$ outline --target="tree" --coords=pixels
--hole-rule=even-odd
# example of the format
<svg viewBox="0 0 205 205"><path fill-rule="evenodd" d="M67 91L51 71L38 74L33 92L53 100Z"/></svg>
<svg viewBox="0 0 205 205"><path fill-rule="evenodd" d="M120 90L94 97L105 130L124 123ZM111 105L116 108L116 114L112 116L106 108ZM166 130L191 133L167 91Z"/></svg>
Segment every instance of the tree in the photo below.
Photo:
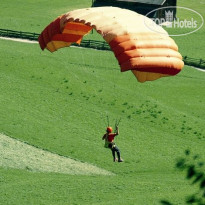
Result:
<svg viewBox="0 0 205 205"><path fill-rule="evenodd" d="M190 150L185 150L185 157L178 159L176 164L176 168L183 171L185 170L186 172L186 179L191 181L192 183L190 184L195 185L193 184L198 184L198 191L189 196L186 197L186 204L191 204L195 203L197 205L205 205L205 175L204 170L203 168L204 164L200 159L199 155L195 155L191 154ZM166 205L173 205L172 203L166 200L161 200L161 204Z"/></svg>

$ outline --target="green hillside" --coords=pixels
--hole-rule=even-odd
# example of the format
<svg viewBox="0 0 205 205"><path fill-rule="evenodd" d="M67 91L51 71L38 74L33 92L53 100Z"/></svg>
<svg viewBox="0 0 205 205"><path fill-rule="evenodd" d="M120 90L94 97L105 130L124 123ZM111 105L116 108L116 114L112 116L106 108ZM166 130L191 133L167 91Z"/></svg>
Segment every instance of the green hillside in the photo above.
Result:
<svg viewBox="0 0 205 205"><path fill-rule="evenodd" d="M30 191L40 196L40 202L47 204L65 203L67 192L70 194L69 202L80 204L84 199L94 204L97 199L106 204L107 197L111 203L119 201L126 197L126 203L157 201L161 198L173 198L174 194L178 194L175 200L183 198L186 189L191 190L183 180L183 176L174 169L176 158L180 157L187 148L203 156L205 134L203 129L204 117L204 74L194 69L187 67L176 77L163 78L157 81L140 84L130 72L120 73L115 59L111 52L75 48L63 49L53 55L48 52L41 52L37 44L25 44L1 40L1 46L4 51L1 55L1 100L1 122L0 126L1 132L24 141L28 143L55 153L91 163L115 173L116 177L83 177L79 183L75 184L76 179L80 180L78 176L59 175L63 182L58 182L58 175L29 173L24 171L0 169L3 176L1 184L5 182L2 200L7 201L15 195L21 204L26 202L23 197L27 190L16 189L20 184L26 189L26 180L31 184ZM110 115L110 121L114 123L116 118L121 117L120 135L117 141L126 163L120 164L113 164L110 151L104 148L101 138L104 132L106 124L106 115ZM87 183L93 186L89 193L83 188L82 199L76 199L75 193L80 183L84 188ZM37 180L32 180L40 176L44 178L41 180L57 180L52 186L48 183L42 184ZM8 186L7 176L12 179L17 173L16 186ZM56 183L62 183L61 188L68 191L58 194ZM114 196L109 195L108 184L114 189ZM47 194L41 190L40 186L46 186ZM72 179L70 184L64 182L65 179ZM51 198L42 201L48 194ZM37 200L33 194L30 200ZM151 190L155 190L155 194L151 194ZM56 193L56 200L52 193ZM182 180L178 186L178 180ZM29 200L26 196L25 200Z"/></svg>
<svg viewBox="0 0 205 205"><path fill-rule="evenodd" d="M69 11L76 9L82 8L86 8L91 6L91 1L83 0L77 0L73 1L69 0L60 0L62 1L54 0L50 1L44 0L38 1L32 0L22 1L24 0L11 1L13 0L9 0L1 2L1 8L0 19L1 17L0 27L3 29L10 29L20 31L26 31L40 33L43 27L45 27L49 22L53 20L58 16Z"/></svg>
<svg viewBox="0 0 205 205"><path fill-rule="evenodd" d="M67 157L91 164L115 174L114 176L84 175L73 175L56 173L38 172L34 170L4 168L0 166L0 204L56 204L123 204L160 204L160 200L166 199L178 204L184 204L186 196L195 192L196 188L185 179L185 173L178 171L175 167L176 159L184 155L184 150L189 149L193 153L197 154L204 160L205 132L204 128L205 116L205 91L204 87L205 73L187 66L176 76L163 78L153 82L139 83L131 72L121 73L117 62L112 52L72 47L63 49L52 54L47 51L42 52L38 44L30 44L5 40L0 39L0 89L0 132L41 149ZM75 1L75 4L64 1L60 5L56 0L51 4L46 1L27 1L24 5L26 9L21 13L20 5L24 1L14 1L13 6L7 1L2 4L4 11L1 18L0 27L5 28L35 32L39 32L54 18L60 14L72 9L86 7L91 4L86 1ZM110 150L104 148L104 143L101 139L107 125L106 116L108 115L113 127L115 120L121 118L120 133L116 140L125 161L121 163L113 163ZM194 35L201 39L202 33L195 32L190 39L182 38L176 40L183 52L192 53L191 46L199 47L199 52L195 52L195 57L202 56L203 43L190 42ZM32 26L25 20L25 15L34 22ZM41 18L46 9L47 17ZM16 20L12 21L12 15L16 15ZM64 7L69 4L69 8ZM9 20L10 24L6 24Z"/></svg>

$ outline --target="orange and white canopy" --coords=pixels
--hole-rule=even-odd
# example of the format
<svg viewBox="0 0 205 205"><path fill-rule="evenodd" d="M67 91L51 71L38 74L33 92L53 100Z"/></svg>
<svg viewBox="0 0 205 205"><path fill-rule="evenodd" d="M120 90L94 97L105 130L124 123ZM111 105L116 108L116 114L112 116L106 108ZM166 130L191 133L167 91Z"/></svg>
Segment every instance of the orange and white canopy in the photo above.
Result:
<svg viewBox="0 0 205 205"><path fill-rule="evenodd" d="M161 77L175 75L180 72L184 65L182 57L178 51L178 47L172 38L171 39L166 31L160 26L156 25L154 30L150 29L148 25L155 23L151 19L132 11L115 7L96 7L94 8L86 8L72 11L60 16L48 25L43 31L39 37L39 43L42 50L47 49L52 52L53 52L60 48L69 46L73 43L80 43L84 35L88 34L93 28L102 36L109 45L119 63L122 72L124 71L131 70L138 80L140 82L155 80Z"/></svg>

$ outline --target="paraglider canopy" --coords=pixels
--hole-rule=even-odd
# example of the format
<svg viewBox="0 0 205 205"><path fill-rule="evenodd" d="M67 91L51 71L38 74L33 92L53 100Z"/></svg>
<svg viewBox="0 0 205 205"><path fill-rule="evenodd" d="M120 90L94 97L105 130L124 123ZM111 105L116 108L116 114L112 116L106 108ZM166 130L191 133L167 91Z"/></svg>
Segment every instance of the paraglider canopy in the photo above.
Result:
<svg viewBox="0 0 205 205"><path fill-rule="evenodd" d="M65 14L60 16L48 25L43 31L39 37L39 43L42 50L47 49L52 52L56 51L57 49L69 46L73 43L80 43L84 35L88 33L94 28L101 35L109 45L119 63L122 72L131 70L140 83L141 82L155 80L164 76L170 76L175 75L180 72L184 65L182 57L178 51L178 47L174 41L174 40L169 37L168 34L161 26L155 25L155 32L146 25L155 23L151 19L132 11L115 7L96 7L94 8L88 8L71 11Z"/></svg>

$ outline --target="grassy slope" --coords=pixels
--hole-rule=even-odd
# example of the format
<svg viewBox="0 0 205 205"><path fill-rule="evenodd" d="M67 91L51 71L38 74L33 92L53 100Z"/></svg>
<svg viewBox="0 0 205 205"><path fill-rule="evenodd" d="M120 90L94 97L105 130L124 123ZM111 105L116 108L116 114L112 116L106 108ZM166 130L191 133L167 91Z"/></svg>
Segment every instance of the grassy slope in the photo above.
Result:
<svg viewBox="0 0 205 205"><path fill-rule="evenodd" d="M119 202L119 204L157 204L160 199L167 198L180 203L188 193L193 193L193 188L184 180L184 176L174 170L175 159L183 154L184 149L189 148L204 157L204 97L204 74L187 67L176 77L162 79L151 83L139 84L130 72L120 73L116 62L113 57L112 53L73 48L61 50L54 54L40 51L38 46L17 43L1 40L0 63L0 85L1 89L0 98L0 131L56 153L92 163L116 173L117 177L84 177L55 174L47 174L31 173L23 171L1 169L0 182L1 202L5 204L63 204L111 204ZM15 1L15 6L7 1L3 3L4 13L1 12L1 28L36 32L40 32L45 25L58 15L74 8L87 7L87 1L80 1L73 3L69 3L69 9L64 6L67 2L60 4L55 1L48 5L45 1L38 4L28 1L23 5L27 8L19 13L22 1ZM100 139L106 122L106 113L110 114L112 122L118 117L123 117L120 129L121 134L117 142L126 161L122 164L112 164L110 151L103 148L103 143ZM194 57L202 56L203 46L202 35L197 32L189 37L176 40L183 54L190 53ZM199 9L204 5L193 4ZM46 6L49 12L44 15ZM14 13L16 20L11 20ZM185 7L189 3L183 2ZM30 20L23 16L30 16ZM44 19L39 20L43 15Z"/></svg>
<svg viewBox="0 0 205 205"><path fill-rule="evenodd" d="M76 9L83 8L91 6L91 1L87 0L74 0L76 1L68 0L61 0L60 2L57 0L48 1L46 0L26 0L28 1L19 0L13 1L11 0L1 2L1 10L0 17L1 21L0 24L0 28L6 29L10 29L20 31L24 31L40 33L43 27L47 26L49 22L53 20L58 16L69 11Z"/></svg>
<svg viewBox="0 0 205 205"><path fill-rule="evenodd" d="M183 176L174 170L174 165L176 158L182 155L184 150L188 148L204 157L205 134L203 130L204 114L204 94L203 84L205 76L198 71L187 67L176 77L165 78L154 82L141 84L137 82L130 72L120 73L116 62L111 52L103 52L90 49L83 49L73 48L60 50L54 54L40 51L38 45L24 44L1 40L1 66L1 104L0 113L1 117L0 130L8 135L24 140L31 144L56 153L89 162L116 173L117 177L84 177L49 174L34 174L23 171L1 169L1 182L3 189L2 201L12 204L12 200L17 200L20 205L32 201L36 204L38 200L44 204L62 204L68 201L79 204L83 202L90 204L99 203L106 204L118 202L122 204L144 204L156 203L163 198L171 198L176 201L183 200L184 195L190 192L194 188L188 186ZM121 133L117 142L126 161L122 164L113 164L110 151L103 148L103 143L100 139L104 131L106 122L106 112L110 116L113 123L117 117L122 116Z"/></svg>

